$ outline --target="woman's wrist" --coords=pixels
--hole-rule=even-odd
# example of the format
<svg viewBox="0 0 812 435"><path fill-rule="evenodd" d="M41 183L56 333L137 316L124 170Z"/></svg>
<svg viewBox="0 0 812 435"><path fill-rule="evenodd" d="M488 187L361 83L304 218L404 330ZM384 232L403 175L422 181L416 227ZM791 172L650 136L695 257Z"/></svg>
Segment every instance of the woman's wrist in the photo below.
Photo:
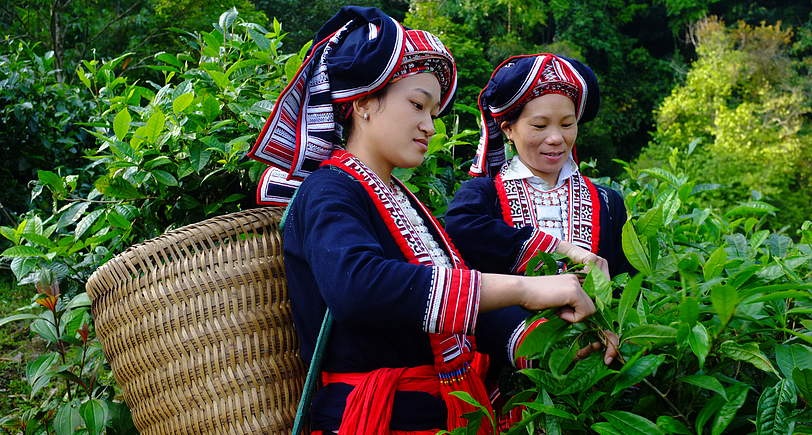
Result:
<svg viewBox="0 0 812 435"><path fill-rule="evenodd" d="M485 273L481 274L480 302L480 312L486 312L510 306L517 305L523 306L525 302L525 295L527 290L527 286L525 282L526 278L522 276Z"/></svg>

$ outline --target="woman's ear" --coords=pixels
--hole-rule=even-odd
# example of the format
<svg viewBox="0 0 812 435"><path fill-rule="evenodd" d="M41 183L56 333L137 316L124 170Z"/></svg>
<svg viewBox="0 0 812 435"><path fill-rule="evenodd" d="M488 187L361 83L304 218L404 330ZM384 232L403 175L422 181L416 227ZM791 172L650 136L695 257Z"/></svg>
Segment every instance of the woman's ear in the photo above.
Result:
<svg viewBox="0 0 812 435"><path fill-rule="evenodd" d="M511 140L512 130L512 123L511 123L507 121L502 121L499 125L503 133L509 141Z"/></svg>
<svg viewBox="0 0 812 435"><path fill-rule="evenodd" d="M371 115L377 107L378 99L372 96L365 96L352 101L353 109L353 116L357 116L359 120L368 120Z"/></svg>

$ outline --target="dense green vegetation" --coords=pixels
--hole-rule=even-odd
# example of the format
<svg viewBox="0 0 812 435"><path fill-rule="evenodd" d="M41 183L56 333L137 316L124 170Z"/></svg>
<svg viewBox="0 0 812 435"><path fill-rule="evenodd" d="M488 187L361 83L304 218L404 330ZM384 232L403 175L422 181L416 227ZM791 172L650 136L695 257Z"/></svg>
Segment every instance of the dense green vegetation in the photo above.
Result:
<svg viewBox="0 0 812 435"><path fill-rule="evenodd" d="M454 112L438 122L425 165L396 173L440 216L466 172L477 138L476 95L495 65L511 54L550 51L584 59L599 75L604 103L597 119L580 130L578 149L588 175L607 175L624 194L631 217L624 235L624 249L641 274L588 284L602 306L600 320L622 335L625 364L604 368L588 359L569 366L568 352L574 336L588 336L591 325L557 330L530 346L546 370L528 371L525 423L563 432L645 433L785 433L810 431L809 392L812 349L810 314L812 188L810 117L812 53L812 4L786 1L738 2L721 0L489 1L357 1L382 8L410 26L434 31L447 43L460 64L460 87ZM27 0L0 7L0 150L0 182L5 188L0 203L0 324L0 428L15 433L126 433L132 426L94 334L83 285L94 269L127 247L178 226L253 206L253 188L262 165L244 158L279 92L301 62L307 38L340 6L335 1L235 0L214 2L149 0ZM588 372L601 382L567 389L562 384Z"/></svg>

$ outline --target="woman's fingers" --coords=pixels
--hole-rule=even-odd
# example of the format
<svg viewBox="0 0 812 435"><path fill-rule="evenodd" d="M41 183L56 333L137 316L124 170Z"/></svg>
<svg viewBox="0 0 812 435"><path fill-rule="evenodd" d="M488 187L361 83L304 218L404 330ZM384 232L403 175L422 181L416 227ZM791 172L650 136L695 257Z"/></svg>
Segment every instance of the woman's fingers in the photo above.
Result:
<svg viewBox="0 0 812 435"><path fill-rule="evenodd" d="M593 352L598 351L605 348L604 357L604 363L607 365L611 364L619 354L619 337L611 331L605 330L602 333L602 342L594 342L587 346L579 350L576 354L576 359L579 360L585 358Z"/></svg>

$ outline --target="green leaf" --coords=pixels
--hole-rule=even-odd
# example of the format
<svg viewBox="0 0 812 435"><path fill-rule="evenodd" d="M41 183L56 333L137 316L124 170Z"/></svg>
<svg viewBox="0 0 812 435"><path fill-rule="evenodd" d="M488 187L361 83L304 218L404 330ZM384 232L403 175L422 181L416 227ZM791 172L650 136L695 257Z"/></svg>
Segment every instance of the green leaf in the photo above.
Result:
<svg viewBox="0 0 812 435"><path fill-rule="evenodd" d="M697 415L694 423L697 434L701 435L705 424L715 415L728 400L719 395L714 395L706 403Z"/></svg>
<svg viewBox="0 0 812 435"><path fill-rule="evenodd" d="M91 83L83 68L79 66L76 71L79 78L82 83L89 89L91 89Z"/></svg>
<svg viewBox="0 0 812 435"><path fill-rule="evenodd" d="M625 435L665 435L657 425L644 417L625 411L609 411L600 413L613 427Z"/></svg>
<svg viewBox="0 0 812 435"><path fill-rule="evenodd" d="M634 343L643 344L659 345L673 343L676 339L677 331L675 328L663 325L641 325L629 331L622 337L623 341L630 341Z"/></svg>
<svg viewBox="0 0 812 435"><path fill-rule="evenodd" d="M73 297L66 307L65 310L69 310L80 307L90 306L91 302L87 293L83 292L84 293L80 293Z"/></svg>
<svg viewBox="0 0 812 435"><path fill-rule="evenodd" d="M174 66L179 69L182 68L182 64L175 55L169 53L163 52L156 55L155 56L156 59L163 62Z"/></svg>
<svg viewBox="0 0 812 435"><path fill-rule="evenodd" d="M260 50L267 51L270 49L271 41L263 35L256 31L252 29L248 29L249 36L254 42Z"/></svg>
<svg viewBox="0 0 812 435"><path fill-rule="evenodd" d="M747 201L729 210L725 213L725 217L729 219L736 216L757 215L761 215L771 213L777 211L777 208L767 203L759 201Z"/></svg>
<svg viewBox="0 0 812 435"><path fill-rule="evenodd" d="M659 416L656 423L658 427L666 433L670 434L691 435L690 430L680 421L672 417L668 416Z"/></svg>
<svg viewBox="0 0 812 435"><path fill-rule="evenodd" d="M548 361L550 372L555 378L562 379L568 367L572 364L575 359L577 349L573 346L556 349L551 352Z"/></svg>
<svg viewBox="0 0 812 435"><path fill-rule="evenodd" d="M13 246L0 253L0 256L4 257L15 258L19 258L34 257L45 258L45 254L41 251L34 247L30 246Z"/></svg>
<svg viewBox="0 0 812 435"><path fill-rule="evenodd" d="M0 226L0 233L1 235L15 244L18 244L20 240L20 236L11 228L6 226Z"/></svg>
<svg viewBox="0 0 812 435"><path fill-rule="evenodd" d="M43 319L39 319L32 322L30 326L31 331L35 333L45 340L50 343L56 343L59 339L57 330L54 325L50 322Z"/></svg>
<svg viewBox="0 0 812 435"><path fill-rule="evenodd" d="M37 172L39 181L45 185L49 187L52 192L59 195L66 195L67 191L63 180L60 176L53 172L44 170L38 170Z"/></svg>
<svg viewBox="0 0 812 435"><path fill-rule="evenodd" d="M792 370L792 379L801 395L805 398L807 402L812 401L812 369L802 369L797 367Z"/></svg>
<svg viewBox="0 0 812 435"><path fill-rule="evenodd" d="M570 413L563 410L557 408L553 405L544 404L532 402L525 402L521 404L533 410L538 411L544 414L552 415L558 417L570 420L577 420L576 416Z"/></svg>
<svg viewBox="0 0 812 435"><path fill-rule="evenodd" d="M647 252L643 247L636 233L633 225L630 220L623 225L622 232L622 247L625 254L631 265L643 274L648 275L652 274L649 257Z"/></svg>
<svg viewBox="0 0 812 435"><path fill-rule="evenodd" d="M643 274L637 274L627 283L622 292L618 308L618 316L619 330L622 334L625 321L634 304L637 300L639 295L643 278Z"/></svg>
<svg viewBox="0 0 812 435"><path fill-rule="evenodd" d="M96 399L90 399L80 406L80 412L89 434L93 435L102 433L108 416L107 408L102 400Z"/></svg>
<svg viewBox="0 0 812 435"><path fill-rule="evenodd" d="M194 98L194 93L186 93L179 96L173 100L173 112L177 114L183 112L192 102Z"/></svg>
<svg viewBox="0 0 812 435"><path fill-rule="evenodd" d="M210 122L214 121L219 115L221 111L220 104L218 100L214 97L210 95L206 95L206 96L203 100L202 107L204 116L205 116L207 121Z"/></svg>
<svg viewBox="0 0 812 435"><path fill-rule="evenodd" d="M611 394L615 395L629 387L638 383L651 374L665 361L665 355L655 355L651 354L642 357L630 364L626 364L621 370L616 384Z"/></svg>
<svg viewBox="0 0 812 435"><path fill-rule="evenodd" d="M561 318L554 316L531 331L522 343L517 352L517 357L529 357L544 356L553 344L554 344L563 337L564 333L570 324Z"/></svg>
<svg viewBox="0 0 812 435"><path fill-rule="evenodd" d="M130 123L133 119L126 108L118 112L114 119L113 123L113 127L116 137L119 141L123 141L130 128Z"/></svg>
<svg viewBox="0 0 812 435"><path fill-rule="evenodd" d="M155 178L159 183L169 186L178 186L178 181L174 176L168 172L161 170L154 170L150 172Z"/></svg>
<svg viewBox="0 0 812 435"><path fill-rule="evenodd" d="M144 196L135 186L128 181L120 177L111 178L108 176L101 176L95 183L96 189L105 195L112 198L123 199L138 199Z"/></svg>
<svg viewBox="0 0 812 435"><path fill-rule="evenodd" d="M661 230L663 223L663 213L662 208L658 206L650 209L642 216L639 219L637 223L637 228L641 235L648 237L656 235Z"/></svg>
<svg viewBox="0 0 812 435"><path fill-rule="evenodd" d="M80 239L92 226L105 211L102 209L98 209L89 213L85 216L77 223L76 228L74 232L76 239Z"/></svg>
<svg viewBox="0 0 812 435"><path fill-rule="evenodd" d="M190 161L195 172L200 173L205 167L209 161L211 154L211 150L207 149L201 142L195 142L189 145L189 151Z"/></svg>
<svg viewBox="0 0 812 435"><path fill-rule="evenodd" d="M225 33L229 31L227 30L232 26L236 19L239 14L236 8L232 6L232 8L222 13L219 18L218 23Z"/></svg>
<svg viewBox="0 0 812 435"><path fill-rule="evenodd" d="M607 422L597 422L599 423L594 423L591 427L597 434L602 435L627 435L622 431L615 428L614 426Z"/></svg>
<svg viewBox="0 0 812 435"><path fill-rule="evenodd" d="M52 366L58 361L59 355L55 352L52 352L43 354L26 365L26 378L29 384L32 388L31 396L33 397L42 387L46 385L51 376L48 373Z"/></svg>
<svg viewBox="0 0 812 435"><path fill-rule="evenodd" d="M703 267L703 275L706 281L708 281L720 275L727 261L727 254L724 247L722 246L713 251Z"/></svg>
<svg viewBox="0 0 812 435"><path fill-rule="evenodd" d="M784 435L789 432L790 420L790 416L795 407L797 400L794 388L789 380L785 379L781 379L774 385L764 390L758 401L756 427L758 435Z"/></svg>
<svg viewBox="0 0 812 435"><path fill-rule="evenodd" d="M79 403L75 400L64 404L60 407L55 416L53 421L54 429L57 435L72 435L78 432L78 429L83 425L83 421L79 411Z"/></svg>
<svg viewBox="0 0 812 435"><path fill-rule="evenodd" d="M739 296L737 290L730 286L722 285L713 288L711 291L711 302L721 321L723 327L728 322L735 312L739 302Z"/></svg>
<svg viewBox="0 0 812 435"><path fill-rule="evenodd" d="M165 116L157 107L146 123L144 133L149 140L153 143L155 143L160 134L163 132L165 125Z"/></svg>
<svg viewBox="0 0 812 435"><path fill-rule="evenodd" d="M680 321L687 326L692 327L697 323L699 317L700 309L698 301L696 297L687 297L679 304Z"/></svg>
<svg viewBox="0 0 812 435"><path fill-rule="evenodd" d="M62 211L57 222L57 227L62 228L66 227L77 221L84 213L90 204L87 202L77 202L70 205Z"/></svg>
<svg viewBox="0 0 812 435"><path fill-rule="evenodd" d="M710 338L707 330L702 323L697 323L691 330L688 336L688 340L689 346L694 354L698 357L699 364L701 370L704 366L704 363L710 349Z"/></svg>
<svg viewBox="0 0 812 435"><path fill-rule="evenodd" d="M735 343L731 339L722 343L719 347L719 351L724 355L732 359L747 362L764 371L775 374L778 374L767 357L760 351L757 343L753 342L749 342L743 345Z"/></svg>
<svg viewBox="0 0 812 435"><path fill-rule="evenodd" d="M611 283L600 269L596 267L592 267L589 272L583 284L583 289L594 301L598 312L603 312L608 305L611 304L612 295L611 290Z"/></svg>
<svg viewBox="0 0 812 435"><path fill-rule="evenodd" d="M37 319L41 319L41 315L26 313L21 314L17 314L0 319L0 326L13 322L23 320Z"/></svg>
<svg viewBox="0 0 812 435"><path fill-rule="evenodd" d="M801 344L779 344L775 346L775 358L778 366L781 372L786 379L792 379L792 371L795 367L802 369L812 369L812 348Z"/></svg>
<svg viewBox="0 0 812 435"><path fill-rule="evenodd" d="M494 423L493 418L491 414L485 406L481 404L468 393L464 391L455 391L448 394L453 396L473 406L481 411L489 420L492 427Z"/></svg>
<svg viewBox="0 0 812 435"><path fill-rule="evenodd" d="M737 384L728 388L727 392L729 399L719 410L712 425L711 432L712 435L720 435L732 421L738 411L744 403L750 386L743 384Z"/></svg>
<svg viewBox="0 0 812 435"><path fill-rule="evenodd" d="M284 67L287 80L290 82L296 74L302 62L301 60L295 57L290 57L285 63Z"/></svg>
<svg viewBox="0 0 812 435"><path fill-rule="evenodd" d="M230 85L230 81L226 75L222 72L214 70L207 70L208 74L212 77L213 80L219 87L224 89Z"/></svg>
<svg viewBox="0 0 812 435"><path fill-rule="evenodd" d="M727 399L727 394L725 389L718 379L714 377L706 375L688 375L690 376L685 376L678 379L679 381L691 384L717 393L726 401Z"/></svg>
<svg viewBox="0 0 812 435"><path fill-rule="evenodd" d="M555 393L560 396L586 391L611 372L603 362L603 355L598 353L594 353L579 361L578 361L562 382L563 389Z"/></svg>
<svg viewBox="0 0 812 435"><path fill-rule="evenodd" d="M129 229L132 225L130 221L118 213L114 211L108 211L107 215L107 219L110 224L116 227L124 229Z"/></svg>

